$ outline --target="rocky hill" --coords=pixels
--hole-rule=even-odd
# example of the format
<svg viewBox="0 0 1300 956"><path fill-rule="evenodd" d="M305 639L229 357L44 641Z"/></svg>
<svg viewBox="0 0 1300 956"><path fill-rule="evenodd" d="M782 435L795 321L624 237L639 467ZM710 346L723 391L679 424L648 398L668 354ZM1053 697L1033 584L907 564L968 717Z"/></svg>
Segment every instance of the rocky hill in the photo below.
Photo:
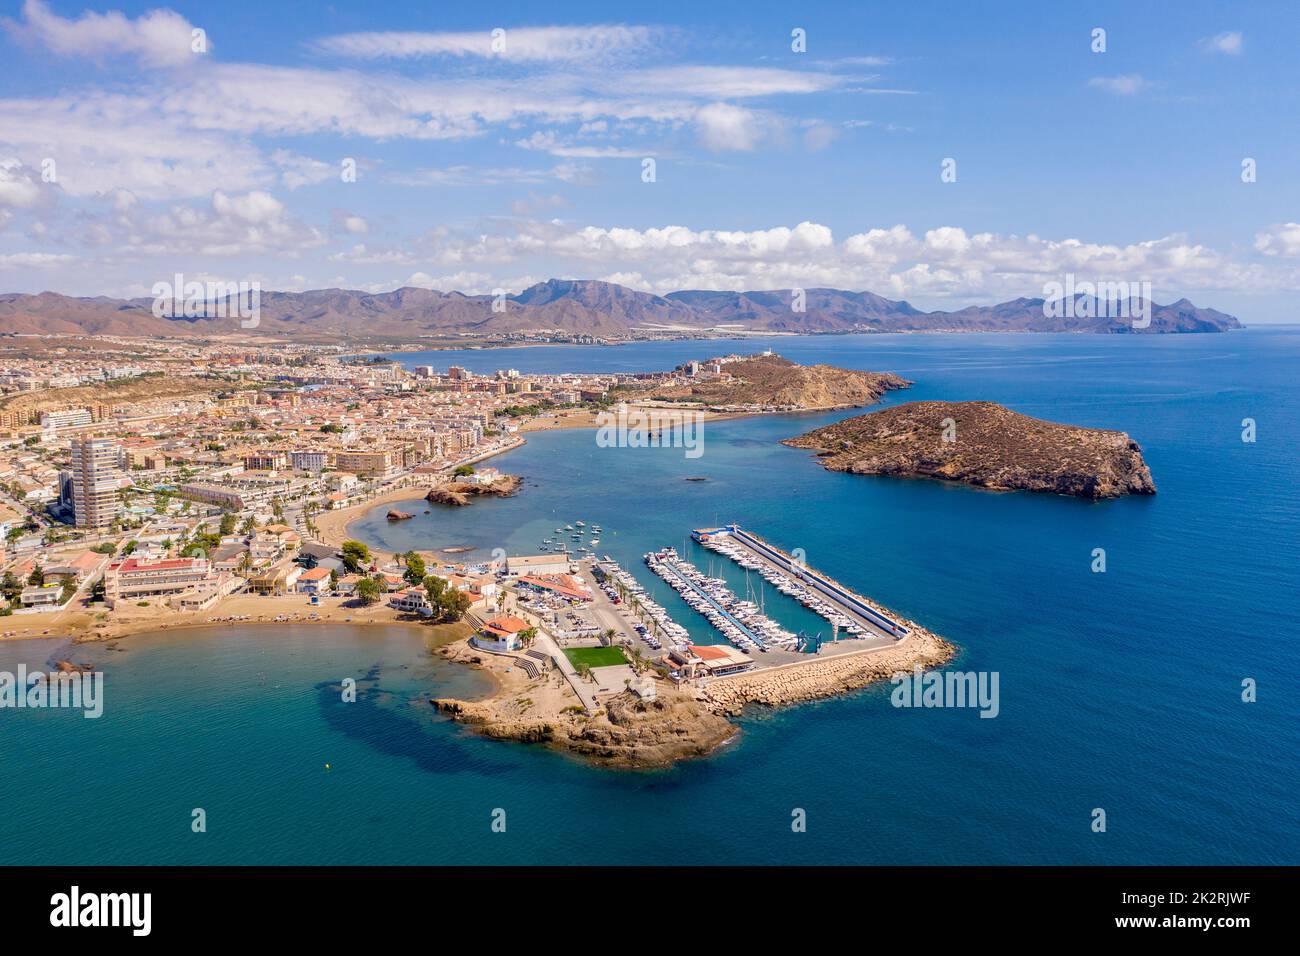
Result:
<svg viewBox="0 0 1300 956"><path fill-rule="evenodd" d="M187 376L166 377L154 376L143 376L97 384L17 393L0 398L0 411L31 418L42 412L100 404L132 404L173 399L200 398L233 389L232 384L218 379Z"/></svg>
<svg viewBox="0 0 1300 956"><path fill-rule="evenodd" d="M493 297L406 287L382 294L331 288L297 293L265 291L260 295L261 324L246 331L235 318L157 318L152 313L152 299L77 298L46 292L37 295L0 294L0 333L88 334L138 336L288 335L337 338L385 336L414 339L445 334L488 337L518 332L550 331L615 338L652 334L692 333L711 335L763 332L797 333L931 331L1068 331L1108 333L1214 332L1241 327L1235 317L1181 300L1168 305L1152 305L1150 326L1139 328L1127 318L1092 318L1104 309L1080 296L1065 318L1034 297L951 312L924 312L903 301L890 300L872 293L822 289L806 289L806 310L792 310L792 291L733 292L689 290L660 296L601 281L551 279L509 296L495 309Z"/></svg>
<svg viewBox="0 0 1300 956"><path fill-rule="evenodd" d="M1083 428L1034 419L991 402L931 402L910 403L851 418L783 442L789 446L814 450L828 469L858 474L932 478L955 481L992 489L1023 489L1092 498L1109 498L1129 494L1153 494L1157 490L1138 445L1124 432Z"/></svg>
<svg viewBox="0 0 1300 956"><path fill-rule="evenodd" d="M723 367L728 374L727 378L695 384L645 389L647 398L696 401L714 406L759 405L801 409L856 407L875 403L888 391L907 387L912 383L893 374L845 369L827 365L802 366L776 355L762 355L726 363Z"/></svg>

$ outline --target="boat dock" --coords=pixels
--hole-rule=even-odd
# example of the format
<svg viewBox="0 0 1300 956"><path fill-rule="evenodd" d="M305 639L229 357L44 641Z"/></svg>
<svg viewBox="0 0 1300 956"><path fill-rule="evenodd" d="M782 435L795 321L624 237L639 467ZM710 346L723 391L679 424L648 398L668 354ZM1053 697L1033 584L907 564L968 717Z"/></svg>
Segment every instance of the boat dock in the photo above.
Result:
<svg viewBox="0 0 1300 956"><path fill-rule="evenodd" d="M868 600L735 524L713 529L699 529L692 533L694 539L705 547L729 557L745 568L757 570L775 587L829 621L836 629L836 639L842 631L855 638L886 638L892 641L902 640L908 633L908 628Z"/></svg>
<svg viewBox="0 0 1300 956"><path fill-rule="evenodd" d="M706 618L732 643L744 651L767 651L772 646L792 649L798 639L768 618L751 602L741 600L727 588L725 581L709 577L690 564L681 560L673 547L645 555L646 564L680 594L686 603Z"/></svg>

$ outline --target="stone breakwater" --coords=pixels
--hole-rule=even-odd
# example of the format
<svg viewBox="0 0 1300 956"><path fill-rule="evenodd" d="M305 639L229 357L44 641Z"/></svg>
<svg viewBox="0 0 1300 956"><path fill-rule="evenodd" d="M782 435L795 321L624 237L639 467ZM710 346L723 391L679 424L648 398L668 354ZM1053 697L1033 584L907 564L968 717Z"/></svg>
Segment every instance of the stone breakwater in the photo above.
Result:
<svg viewBox="0 0 1300 956"><path fill-rule="evenodd" d="M954 646L940 638L909 623L912 630L908 637L896 645L877 649L836 655L715 680L703 692L705 701L722 714L737 715L749 704L780 706L820 699L855 690L875 682L889 679L896 673L909 672L917 665L926 668L941 666L955 654Z"/></svg>

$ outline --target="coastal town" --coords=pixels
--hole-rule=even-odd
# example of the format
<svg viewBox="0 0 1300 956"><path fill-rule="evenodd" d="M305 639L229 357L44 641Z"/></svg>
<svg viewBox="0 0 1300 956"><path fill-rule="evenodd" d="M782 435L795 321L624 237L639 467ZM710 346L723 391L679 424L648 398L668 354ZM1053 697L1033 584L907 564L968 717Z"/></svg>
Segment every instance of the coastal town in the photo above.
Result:
<svg viewBox="0 0 1300 956"><path fill-rule="evenodd" d="M601 550L600 528L569 523L530 554L502 555L490 562L459 560L456 547L389 553L349 537L348 524L385 506L390 523L413 519L410 502L424 497L428 509L465 506L481 495L512 496L520 483L490 462L541 429L593 427L602 415L657 411L670 426L684 415L729 416L868 404L903 380L867 373L798 366L770 353L694 359L668 371L530 374L506 367L487 374L344 352L331 345L242 346L111 338L79 343L37 336L12 336L0 344L0 639L63 637L77 642L114 640L136 633L237 623L412 623L437 629L443 655L494 672L504 687L523 679L530 687L529 713L482 713L496 702L435 702L439 709L503 736L548 736L589 755L636 764L707 752L734 733L722 716L744 700L776 699L770 679L745 692L720 688L723 679L777 674L788 690L788 670L873 649L896 656L909 631L859 598L806 572L738 527L696 533L697 540L767 575L771 584L826 617L830 640L814 642L783 629L670 551L646 557L646 574L660 575L703 617L690 630L653 601L636 575ZM621 711L669 708L681 722L674 747L645 746L644 734L664 735L662 718L620 739ZM828 687L846 683L840 666ZM690 637L704 629L712 643Z"/></svg>

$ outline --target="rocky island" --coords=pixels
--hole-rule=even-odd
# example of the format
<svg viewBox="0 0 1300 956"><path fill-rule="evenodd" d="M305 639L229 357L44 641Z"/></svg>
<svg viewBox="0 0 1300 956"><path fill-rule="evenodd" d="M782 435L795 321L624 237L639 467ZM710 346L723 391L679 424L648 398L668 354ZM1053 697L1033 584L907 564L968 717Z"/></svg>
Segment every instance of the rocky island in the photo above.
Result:
<svg viewBox="0 0 1300 956"><path fill-rule="evenodd" d="M474 497L489 496L507 497L514 494L522 484L521 477L510 475L500 475L490 480L463 481L457 480L433 487L425 496L429 502L453 506L467 506Z"/></svg>
<svg viewBox="0 0 1300 956"><path fill-rule="evenodd" d="M933 478L960 482L989 489L1041 491L1096 499L1157 492L1139 445L1123 432L1070 426L1029 417L992 402L927 402L910 403L851 418L782 442L787 445L815 451L827 469L857 474Z"/></svg>

